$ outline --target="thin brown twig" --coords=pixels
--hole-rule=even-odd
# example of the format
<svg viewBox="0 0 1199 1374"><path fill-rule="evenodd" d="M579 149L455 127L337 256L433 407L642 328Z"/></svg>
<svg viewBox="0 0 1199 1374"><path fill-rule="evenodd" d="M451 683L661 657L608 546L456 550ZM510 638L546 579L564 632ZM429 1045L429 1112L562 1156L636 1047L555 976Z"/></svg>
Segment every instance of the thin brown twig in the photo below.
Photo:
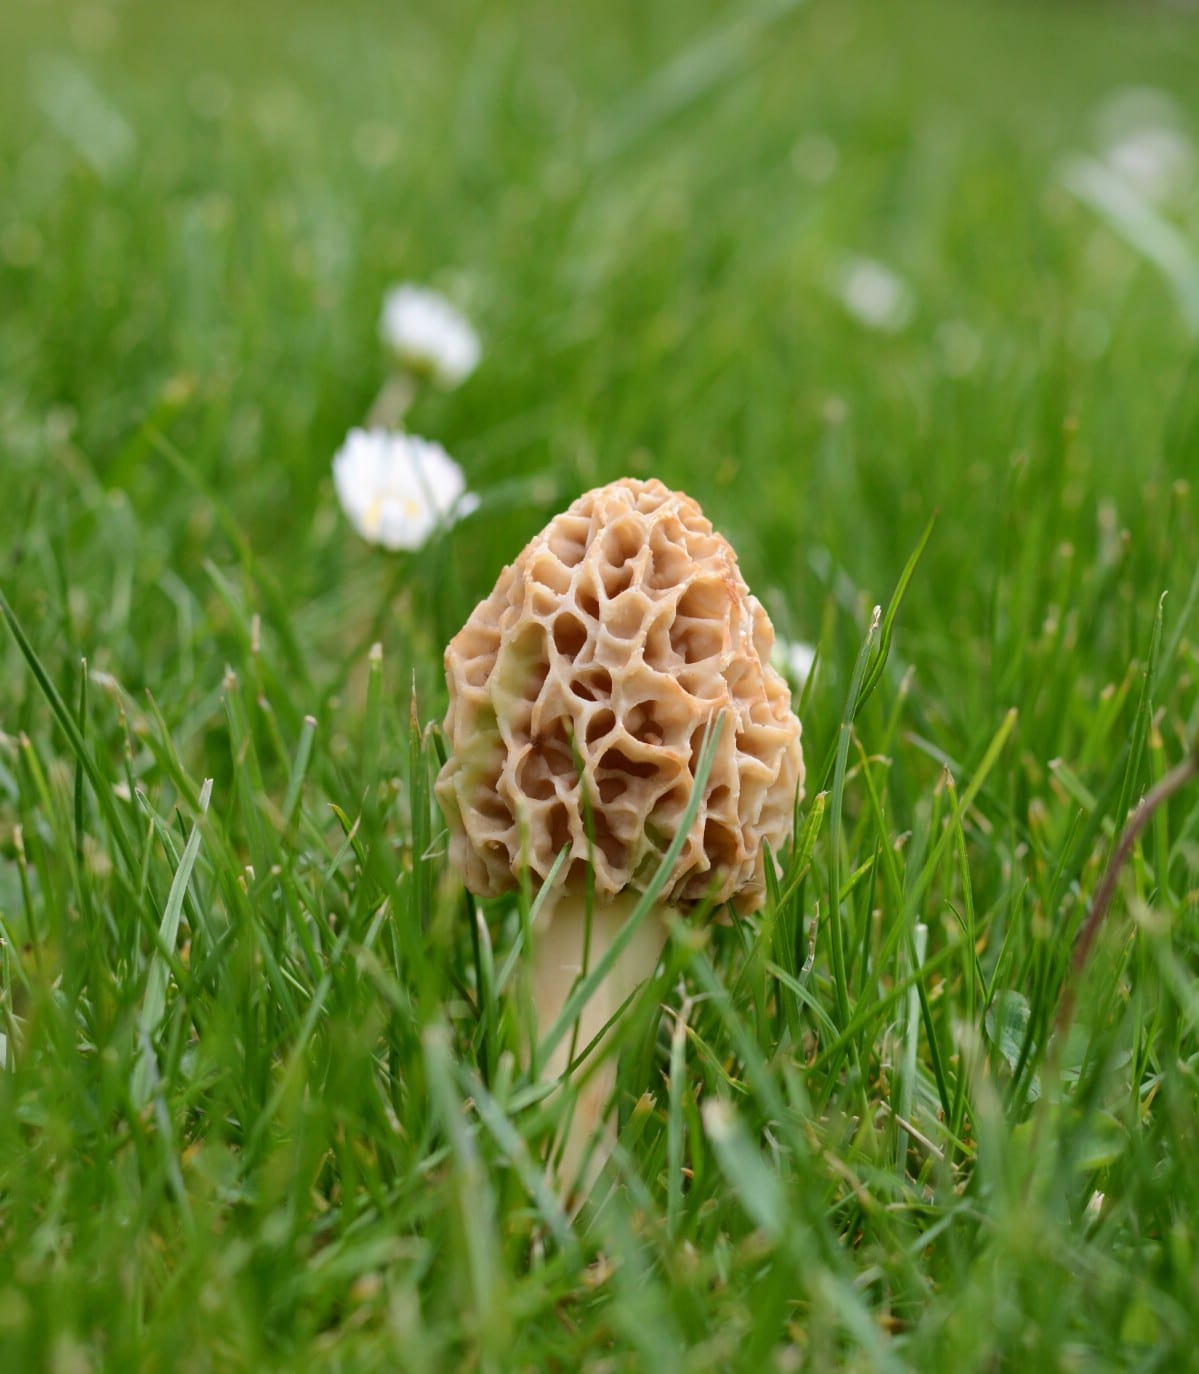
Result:
<svg viewBox="0 0 1199 1374"><path fill-rule="evenodd" d="M1142 832L1155 812L1186 784L1199 775L1199 744L1195 744L1185 759L1164 776L1141 800L1125 827L1094 897L1090 911L1075 943L1068 977L1058 1009L1054 1027L1056 1043L1060 1046L1072 1022L1081 979L1101 927L1114 897L1120 873Z"/></svg>

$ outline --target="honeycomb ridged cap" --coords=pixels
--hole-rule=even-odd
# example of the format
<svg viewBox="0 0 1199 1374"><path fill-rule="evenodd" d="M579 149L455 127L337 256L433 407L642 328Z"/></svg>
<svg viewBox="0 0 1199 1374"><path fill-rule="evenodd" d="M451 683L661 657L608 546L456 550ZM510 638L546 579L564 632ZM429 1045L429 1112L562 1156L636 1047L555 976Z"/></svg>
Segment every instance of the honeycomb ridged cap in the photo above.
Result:
<svg viewBox="0 0 1199 1374"><path fill-rule="evenodd" d="M450 703L444 726L451 752L435 786L450 832L450 862L479 896L513 890L526 863L535 880L545 881L564 846L570 852L555 881L566 892L583 892L590 861L598 895L646 889L685 817L706 732L722 712L724 720L711 770L691 827L659 900L682 907L709 897L749 913L764 901L766 848L776 855L789 838L804 771L799 727L786 683L769 662L775 635L765 610L748 591L732 550L691 499L655 481L624 479L584 494L531 541L447 647L445 661Z"/></svg>

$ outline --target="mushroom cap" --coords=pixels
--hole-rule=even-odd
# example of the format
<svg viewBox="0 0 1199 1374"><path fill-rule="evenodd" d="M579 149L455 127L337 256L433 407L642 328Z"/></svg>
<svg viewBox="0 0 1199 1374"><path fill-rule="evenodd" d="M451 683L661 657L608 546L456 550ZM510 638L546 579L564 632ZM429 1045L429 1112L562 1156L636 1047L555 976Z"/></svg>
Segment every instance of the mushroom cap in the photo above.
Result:
<svg viewBox="0 0 1199 1374"><path fill-rule="evenodd" d="M523 866L544 882L564 846L570 853L555 882L564 892L584 892L590 861L597 895L647 888L675 836L691 798L706 732L722 712L725 718L703 796L659 900L684 907L705 898L731 903L742 914L758 909L764 897L766 845L776 855L791 834L796 796L804 777L799 721L792 711L789 688L770 662L774 632L763 606L749 593L732 550L690 498L660 483L625 478L582 495L530 542L450 643L444 655L450 703L444 725L451 751L435 787L450 830L450 860L474 893L493 896L517 887Z"/></svg>

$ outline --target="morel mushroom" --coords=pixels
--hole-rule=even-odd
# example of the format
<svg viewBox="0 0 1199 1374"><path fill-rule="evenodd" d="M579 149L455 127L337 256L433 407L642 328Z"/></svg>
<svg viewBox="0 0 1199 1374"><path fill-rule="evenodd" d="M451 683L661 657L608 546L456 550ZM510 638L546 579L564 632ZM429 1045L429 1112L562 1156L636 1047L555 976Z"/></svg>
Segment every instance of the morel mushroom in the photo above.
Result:
<svg viewBox="0 0 1199 1374"><path fill-rule="evenodd" d="M581 496L526 547L449 645L444 658L450 697L445 729L451 752L435 787L450 830L450 861L477 895L491 896L515 889L526 867L535 884L545 884L562 850L567 852L533 933L533 991L541 1036L556 1021L580 973L596 966L651 882L686 816L708 730L724 715L706 786L658 901L580 1015L576 1048L589 1046L638 985L652 976L666 939L665 911L683 912L704 899L749 914L764 900L767 853L777 854L790 835L794 804L804 776L800 732L787 685L770 663L774 634L768 617L740 576L735 554L691 499L655 481L621 480ZM575 1181L616 1082L610 1059L582 1088L563 1145L560 1175L568 1186ZM544 1073L556 1079L568 1069L568 1037L554 1049ZM589 930L587 874L594 875Z"/></svg>

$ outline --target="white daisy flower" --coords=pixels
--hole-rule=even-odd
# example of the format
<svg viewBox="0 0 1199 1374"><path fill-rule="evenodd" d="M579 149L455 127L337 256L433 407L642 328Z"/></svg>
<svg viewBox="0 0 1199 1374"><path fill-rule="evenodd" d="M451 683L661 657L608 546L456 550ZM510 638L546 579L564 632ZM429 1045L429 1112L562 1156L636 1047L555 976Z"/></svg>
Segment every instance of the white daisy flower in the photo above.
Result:
<svg viewBox="0 0 1199 1374"><path fill-rule="evenodd" d="M479 337L466 317L438 292L410 284L401 284L390 289L385 295L379 330L381 339L404 366L446 387L458 386L475 368L482 354Z"/></svg>
<svg viewBox="0 0 1199 1374"><path fill-rule="evenodd" d="M1151 203L1160 205L1173 199L1187 190L1193 178L1196 164L1196 152L1189 139L1176 128L1164 125L1140 127L1123 134L1108 145L1105 156L1109 166Z"/></svg>
<svg viewBox="0 0 1199 1374"><path fill-rule="evenodd" d="M389 550L414 550L420 548L437 528L446 526L477 508L478 497L467 491L462 470L438 443L404 433L354 428L333 460L333 477L339 501L355 530L365 539Z"/></svg>
<svg viewBox="0 0 1199 1374"><path fill-rule="evenodd" d="M914 312L913 294L909 285L889 267L877 260L865 257L852 259L846 264L840 276L839 293L843 304L849 313L866 327L888 333L900 332L908 323Z"/></svg>
<svg viewBox="0 0 1199 1374"><path fill-rule="evenodd" d="M772 655L772 661L777 670L792 683L796 690L801 691L811 673L817 654L816 646L800 641L789 641L779 636L776 640Z"/></svg>

